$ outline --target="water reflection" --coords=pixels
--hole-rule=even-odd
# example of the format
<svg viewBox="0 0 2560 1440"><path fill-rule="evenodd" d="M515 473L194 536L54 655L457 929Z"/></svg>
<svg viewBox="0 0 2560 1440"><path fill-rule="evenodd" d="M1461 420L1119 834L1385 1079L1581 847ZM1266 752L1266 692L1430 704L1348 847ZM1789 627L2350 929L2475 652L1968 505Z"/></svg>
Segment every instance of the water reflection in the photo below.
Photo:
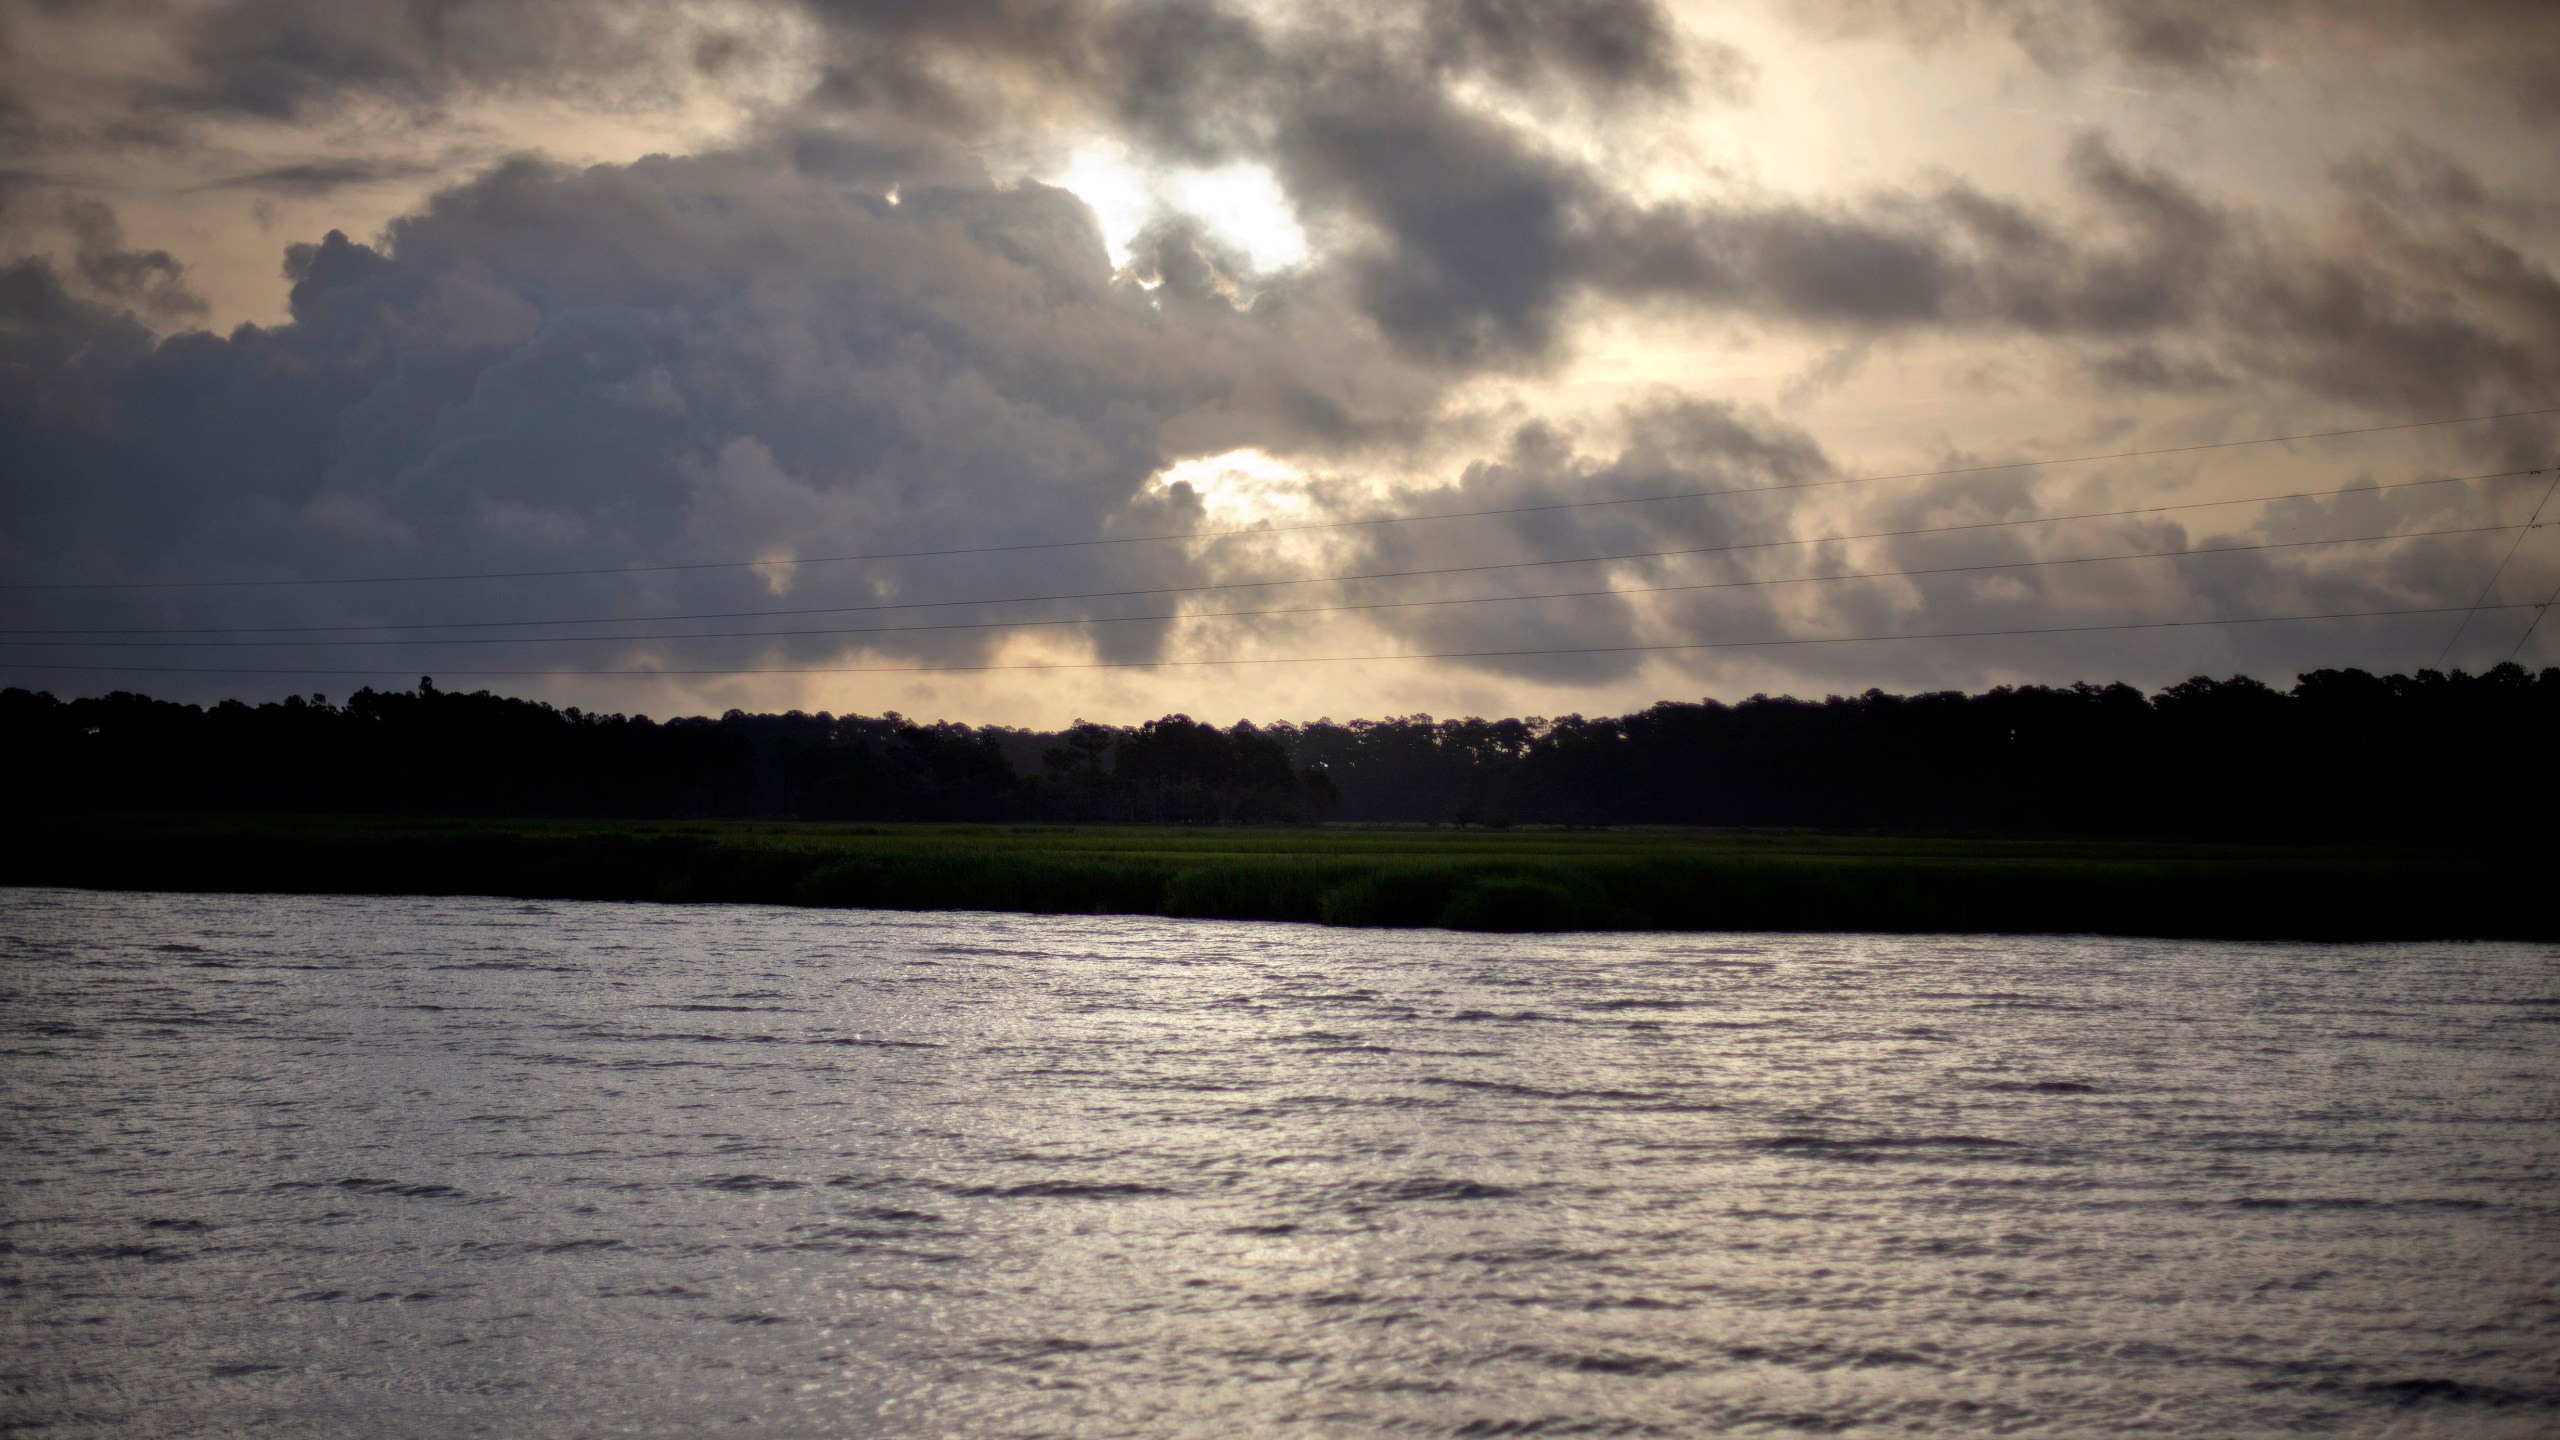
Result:
<svg viewBox="0 0 2560 1440"><path fill-rule="evenodd" d="M790 1434L1613 1434L1766 1431L2545 1434L2558 1422L2560 951L2533 946L2252 947L2110 940L1745 936L1480 937L1124 919L1 891L8 1313L0 1421L71 1434L687 1434L743 1422Z"/></svg>

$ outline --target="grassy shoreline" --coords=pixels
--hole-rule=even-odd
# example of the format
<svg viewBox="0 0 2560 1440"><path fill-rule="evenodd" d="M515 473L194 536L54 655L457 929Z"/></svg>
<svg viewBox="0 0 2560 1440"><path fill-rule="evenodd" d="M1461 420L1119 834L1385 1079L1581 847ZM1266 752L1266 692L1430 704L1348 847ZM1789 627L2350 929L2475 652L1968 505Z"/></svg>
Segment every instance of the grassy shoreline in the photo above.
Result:
<svg viewBox="0 0 2560 1440"><path fill-rule="evenodd" d="M192 891L473 894L526 898L772 903L802 906L1100 913L1499 930L1597 929L2044 932L2266 939L2560 938L2560 917L2543 901L2553 853L2449 847L2374 848L1687 831L1473 831L1332 827L1302 830L545 820L17 813L0 844L0 884Z"/></svg>

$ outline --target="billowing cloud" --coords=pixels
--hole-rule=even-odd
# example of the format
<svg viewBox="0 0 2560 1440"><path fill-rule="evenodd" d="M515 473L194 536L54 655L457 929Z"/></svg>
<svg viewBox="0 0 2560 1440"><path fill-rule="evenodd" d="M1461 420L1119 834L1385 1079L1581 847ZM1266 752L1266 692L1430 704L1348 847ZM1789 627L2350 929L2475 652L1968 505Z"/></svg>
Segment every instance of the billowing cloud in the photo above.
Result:
<svg viewBox="0 0 2560 1440"><path fill-rule="evenodd" d="M2233 83L2252 65L2296 61L2306 52L2383 61L2422 60L2438 71L2496 84L2523 114L2548 119L2560 116L2560 14L2534 0L2472 0L2452 5L2416 0L2265 0L2239 6L2208 0L1798 0L1799 13L1820 23L1854 32L1888 27L1927 42L1948 40L1976 28L2004 33L2039 64L2057 69L2114 60L2153 75Z"/></svg>
<svg viewBox="0 0 2560 1440"><path fill-rule="evenodd" d="M335 235L290 251L291 323L174 337L146 351L129 320L74 299L41 263L22 266L9 334L31 353L15 370L49 380L12 395L10 450L49 456L48 483L10 492L10 572L107 581L176 574L214 580L576 567L734 555L781 559L1107 534L1184 435L1194 444L1354 445L1430 409L1435 382L1393 359L1367 326L1318 289L1240 310L1221 297L1115 281L1088 210L1063 190L964 180L965 156L835 137L741 153L567 172L526 164L503 168L399 224L381 250ZM690 613L813 590L856 604L1053 588L1077 576L1020 556L768 577L735 571L512 589L497 603L568 615ZM269 596L200 592L136 602L162 618L275 615ZM395 588L322 601L338 619L409 618L434 599ZM1173 577L1161 547L1116 562L1129 584ZM986 640L886 645L899 652L980 654ZM93 372L67 359L94 345L122 362Z"/></svg>
<svg viewBox="0 0 2560 1440"><path fill-rule="evenodd" d="M1186 684L1337 712L1443 689L1467 705L1511 687L1614 704L1728 684L1951 683L2224 662L2282 669L2289 631L2102 633L2055 641L1758 651L1756 639L2104 626L2113 618L2440 608L2468 600L2510 533L2463 525L2519 507L2514 479L2042 528L2040 516L2538 464L2553 427L2523 418L2389 456L2267 452L2266 482L2201 467L1982 473L1961 449L1915 434L1900 466L1973 472L1869 488L1834 418L1919 363L1958 376L1987 413L2025 386L2084 451L2542 406L2560 391L2560 283L2538 229L2551 210L2513 170L2415 139L2365 149L2279 198L2082 123L2028 182L1939 170L1829 184L1701 162L1685 128L1748 125L1759 57L1646 0L1543 6L1445 0L1361 12L1171 0L1096 6L1001 0L951 4L341 7L250 1L125 11L122 99L24 110L11 122L39 156L193 155L207 168L167 193L310 213L394 186L441 182L380 230L284 232L281 317L213 334L201 269L65 160L0 190L0 454L22 480L0 493L11 663L455 671L692 671L1428 653L1453 659L1315 683L1313 671L968 682L1027 719L1070 703L1146 705ZM490 159L469 130L517 103L622 118L704 92L746 98L723 136L628 160ZM1676 373L1595 395L1583 378L1614 336L1691 332L1776 374L1757 392ZM1304 234L1287 259L1258 258L1166 176L1244 175ZM1107 240L1092 198L1041 180L1103 144L1157 210ZM2106 7L2081 16L2123 53L2200 74L2275 33L2224 22L2183 61ZM2026 26L2027 7L1902 8L1894 34ZM623 695L719 695L698 678L616 682ZM1182 542L1134 538L1267 524L1333 526ZM362 139L292 157L250 134ZM18 19L73 50L87 19ZM156 687L224 694L242 682L212 674ZM2402 633L2380 620L2327 649Z"/></svg>
<svg viewBox="0 0 2560 1440"><path fill-rule="evenodd" d="M64 218L73 238L73 263L79 276L98 296L156 320L182 320L204 314L206 304L185 286L185 265L164 249L126 249L122 227L112 209L95 200L73 199L64 206Z"/></svg>
<svg viewBox="0 0 2560 1440"><path fill-rule="evenodd" d="M215 188L321 197L349 187L412 179L433 173L433 167L417 161L394 158L371 160L360 158L338 158L272 166L224 178L211 183Z"/></svg>

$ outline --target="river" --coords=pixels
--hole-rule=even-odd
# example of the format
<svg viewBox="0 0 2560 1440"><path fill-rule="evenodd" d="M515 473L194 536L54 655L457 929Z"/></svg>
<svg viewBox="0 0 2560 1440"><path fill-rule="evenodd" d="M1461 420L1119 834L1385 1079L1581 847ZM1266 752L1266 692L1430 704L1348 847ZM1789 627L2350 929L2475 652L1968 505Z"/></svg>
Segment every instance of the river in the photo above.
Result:
<svg viewBox="0 0 2560 1440"><path fill-rule="evenodd" d="M927 1436L1924 1434L2547 1436L2560 1432L2560 952L2550 945L2268 945L2067 937L1712 935L1489 936L1167 920L358 897L194 896L0 890L0 1429L83 1436L843 1435Z"/></svg>

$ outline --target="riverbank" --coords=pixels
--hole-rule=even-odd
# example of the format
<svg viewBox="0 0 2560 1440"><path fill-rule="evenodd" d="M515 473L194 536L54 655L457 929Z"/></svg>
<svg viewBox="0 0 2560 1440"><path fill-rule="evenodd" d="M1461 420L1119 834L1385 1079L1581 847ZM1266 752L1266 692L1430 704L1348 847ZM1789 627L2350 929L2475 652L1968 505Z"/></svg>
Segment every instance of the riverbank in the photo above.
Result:
<svg viewBox="0 0 2560 1440"><path fill-rule="evenodd" d="M2553 853L2444 847L2402 849L1684 831L1494 831L1327 827L1314 830L832 824L19 813L0 842L0 882L133 890L420 894L1170 916L1490 930L1762 930L1930 932L2078 932L2166 936L2305 939L2560 938L2560 919L2546 902Z"/></svg>

